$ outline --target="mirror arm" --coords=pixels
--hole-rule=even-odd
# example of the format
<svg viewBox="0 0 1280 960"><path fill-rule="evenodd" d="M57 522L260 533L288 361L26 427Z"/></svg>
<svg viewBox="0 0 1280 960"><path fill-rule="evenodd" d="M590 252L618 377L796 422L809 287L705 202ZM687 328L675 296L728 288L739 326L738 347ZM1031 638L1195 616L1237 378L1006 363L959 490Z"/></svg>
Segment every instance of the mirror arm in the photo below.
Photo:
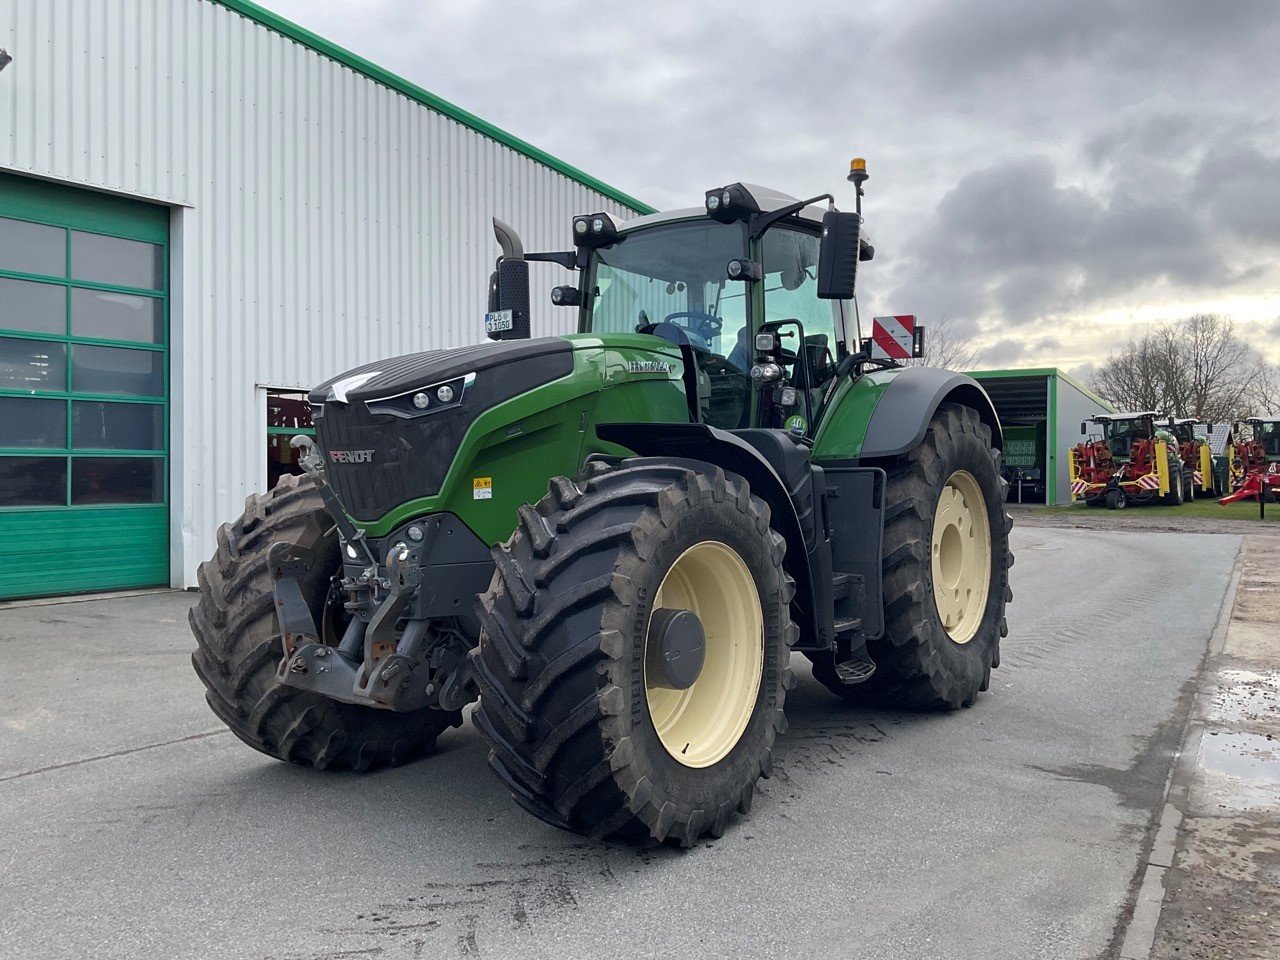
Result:
<svg viewBox="0 0 1280 960"><path fill-rule="evenodd" d="M542 252L525 254L524 259L531 261L547 262L556 263L570 270L577 269L577 253L573 251L563 251L561 252Z"/></svg>
<svg viewBox="0 0 1280 960"><path fill-rule="evenodd" d="M834 197L829 194L823 194L809 199L796 202L784 207L766 214L754 214L751 219L750 238L751 242L757 240L771 227L780 220L791 216L808 206L825 199L834 208Z"/></svg>

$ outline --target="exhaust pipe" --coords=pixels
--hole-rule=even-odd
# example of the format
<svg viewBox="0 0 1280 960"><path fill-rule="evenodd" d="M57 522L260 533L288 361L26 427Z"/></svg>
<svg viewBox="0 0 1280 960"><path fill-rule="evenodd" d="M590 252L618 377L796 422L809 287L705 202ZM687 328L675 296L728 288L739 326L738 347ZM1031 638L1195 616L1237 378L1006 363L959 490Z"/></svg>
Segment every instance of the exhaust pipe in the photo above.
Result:
<svg viewBox="0 0 1280 960"><path fill-rule="evenodd" d="M501 251L496 270L491 274L488 300L489 314L486 318L487 336L494 340L525 339L530 338L530 295L528 262L524 258L523 244L512 227L494 217L492 224Z"/></svg>

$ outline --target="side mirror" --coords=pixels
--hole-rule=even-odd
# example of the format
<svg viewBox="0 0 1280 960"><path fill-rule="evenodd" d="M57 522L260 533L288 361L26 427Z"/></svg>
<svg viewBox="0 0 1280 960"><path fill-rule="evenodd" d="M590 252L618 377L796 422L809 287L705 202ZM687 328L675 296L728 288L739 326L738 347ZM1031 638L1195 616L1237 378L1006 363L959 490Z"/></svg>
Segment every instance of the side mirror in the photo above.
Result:
<svg viewBox="0 0 1280 960"><path fill-rule="evenodd" d="M1082 436L1087 436L1088 432L1088 426L1087 422L1082 421L1080 424L1080 432Z"/></svg>
<svg viewBox="0 0 1280 960"><path fill-rule="evenodd" d="M1207 434L1211 436L1214 431L1214 425L1211 423L1206 424L1207 428Z"/></svg>
<svg viewBox="0 0 1280 960"><path fill-rule="evenodd" d="M818 261L817 296L823 299L847 300L853 297L860 250L860 237L861 219L859 214L829 211L823 216L823 228Z"/></svg>

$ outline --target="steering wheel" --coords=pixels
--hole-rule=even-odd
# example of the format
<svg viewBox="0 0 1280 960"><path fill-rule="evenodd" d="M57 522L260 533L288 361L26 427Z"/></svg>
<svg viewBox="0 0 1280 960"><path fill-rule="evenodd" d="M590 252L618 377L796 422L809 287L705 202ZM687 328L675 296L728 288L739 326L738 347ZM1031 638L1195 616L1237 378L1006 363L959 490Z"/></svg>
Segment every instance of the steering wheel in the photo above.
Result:
<svg viewBox="0 0 1280 960"><path fill-rule="evenodd" d="M696 324L692 322L686 322L683 326L707 341L719 335L723 325L722 319L703 311L678 311L665 316L663 321L668 323L681 319L688 321L698 321Z"/></svg>

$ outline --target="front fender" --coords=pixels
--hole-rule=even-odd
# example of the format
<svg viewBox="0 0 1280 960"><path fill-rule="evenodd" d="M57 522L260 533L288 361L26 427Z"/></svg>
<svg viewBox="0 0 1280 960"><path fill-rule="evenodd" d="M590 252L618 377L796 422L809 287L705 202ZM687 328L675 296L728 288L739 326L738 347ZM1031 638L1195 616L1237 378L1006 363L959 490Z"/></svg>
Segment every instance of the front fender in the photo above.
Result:
<svg viewBox="0 0 1280 960"><path fill-rule="evenodd" d="M1003 449L1002 431L997 413L987 393L977 381L966 375L938 368L914 367L869 373L833 398L833 409L827 413L815 439L814 459L867 460L898 456L915 448L923 441L930 420L943 402L952 402L973 408L991 429L993 446Z"/></svg>

